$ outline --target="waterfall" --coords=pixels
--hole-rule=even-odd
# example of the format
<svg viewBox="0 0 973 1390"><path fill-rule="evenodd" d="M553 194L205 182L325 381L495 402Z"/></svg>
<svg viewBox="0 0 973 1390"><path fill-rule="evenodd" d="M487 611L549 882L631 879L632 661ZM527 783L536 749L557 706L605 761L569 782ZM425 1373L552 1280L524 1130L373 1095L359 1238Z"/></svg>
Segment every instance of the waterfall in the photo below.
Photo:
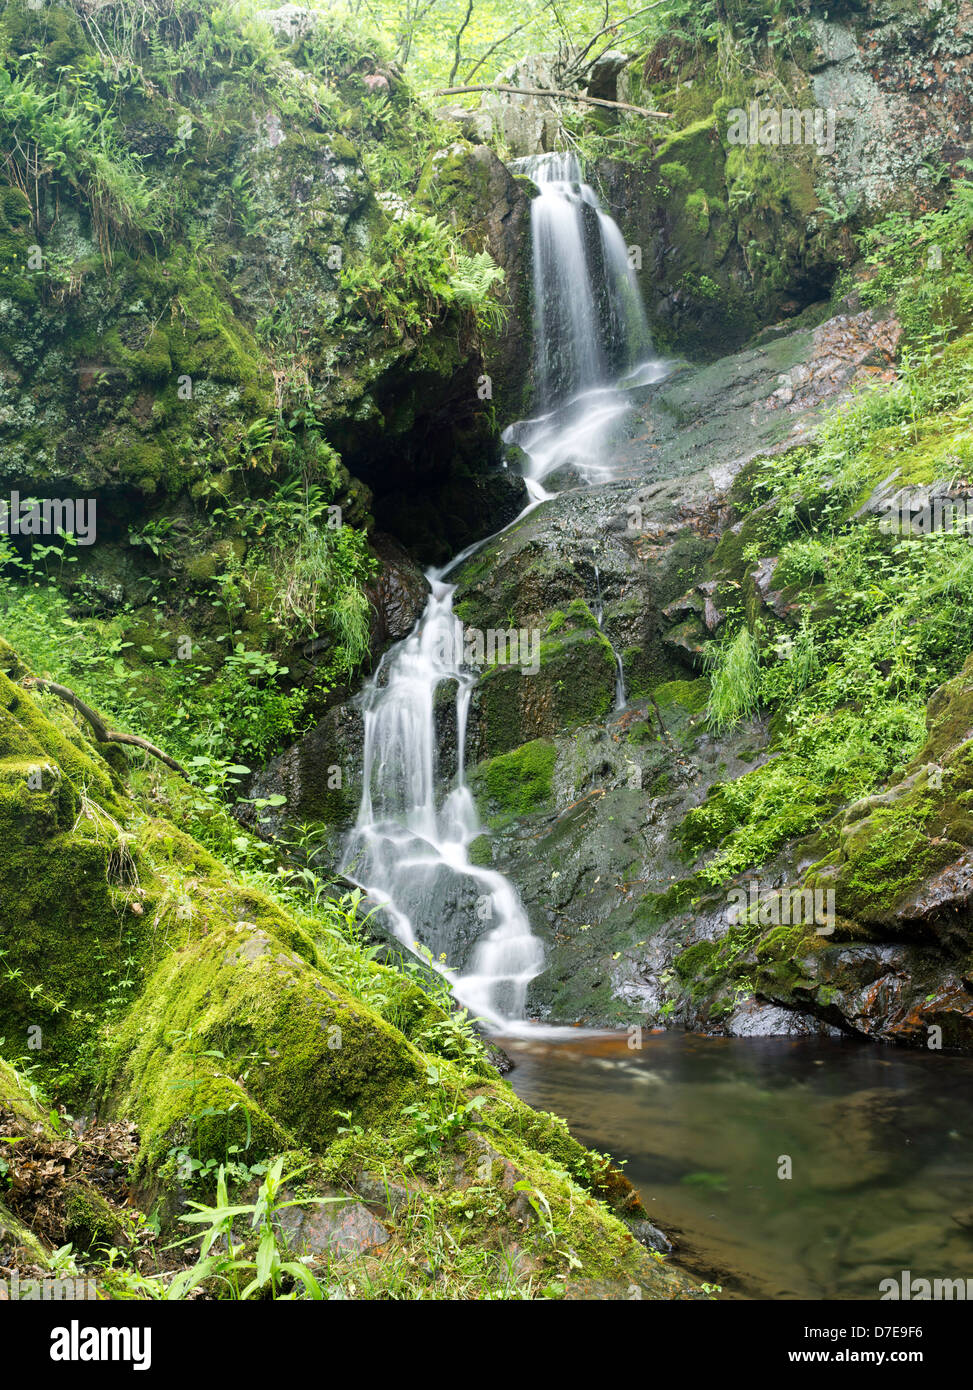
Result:
<svg viewBox="0 0 973 1390"><path fill-rule="evenodd" d="M594 190L585 182L576 156L566 153L552 153L515 160L511 167L532 179L539 190L531 205L535 397L541 413L508 427L504 439L521 447L529 459L526 475L533 499L549 495L541 484L561 469L563 486L600 483L612 478L612 436L632 407L623 386L647 385L667 374L668 366L652 357L652 345L641 295L621 229L601 207Z"/></svg>
<svg viewBox="0 0 973 1390"><path fill-rule="evenodd" d="M622 233L613 219L604 212L593 189L584 182L579 162L572 153L552 153L514 161L511 167L531 178L540 191L531 206L535 371L539 403L548 407L598 385L615 379L651 349L651 342L641 296Z"/></svg>
<svg viewBox="0 0 973 1390"><path fill-rule="evenodd" d="M415 630L387 653L361 695L364 717L363 789L356 824L346 840L341 868L365 886L370 898L383 906L394 934L410 949L420 942L437 956L447 955L466 934L472 947L465 971L452 979L453 994L476 1015L498 1028L524 1017L527 985L543 966L543 946L534 935L516 890L502 874L470 863L469 846L483 830L464 772L467 717L475 675L465 661L463 626L452 610L454 587L444 581L444 571L430 571L431 597ZM440 767L437 731L448 712L436 697L453 685L451 710L455 733L455 765L450 769ZM441 776L452 773L450 790L438 794ZM465 923L465 933L456 931L457 921Z"/></svg>
<svg viewBox="0 0 973 1390"><path fill-rule="evenodd" d="M510 1033L524 1017L528 984L543 968L544 954L514 886L500 873L471 863L470 847L483 830L464 772L467 719L477 673L465 654L463 627L453 611L454 588L445 576L487 541L470 547L443 569L427 572L432 594L414 631L387 652L360 697L364 715L363 787L356 823L346 838L341 866L384 910L393 933L411 950L419 943L452 964L459 954L460 974L450 976L454 994L475 1015ZM504 436L521 444L530 462L525 479L531 502L521 517L550 496L540 480L567 463L590 482L604 477L607 431L629 408L625 393L609 383L612 375L629 370L651 346L638 290L620 229L601 209L572 154L516 161L541 189L532 206L536 372L547 414L512 427ZM664 365L649 361L629 380L643 382L666 374ZM624 685L619 661L617 699L624 703Z"/></svg>

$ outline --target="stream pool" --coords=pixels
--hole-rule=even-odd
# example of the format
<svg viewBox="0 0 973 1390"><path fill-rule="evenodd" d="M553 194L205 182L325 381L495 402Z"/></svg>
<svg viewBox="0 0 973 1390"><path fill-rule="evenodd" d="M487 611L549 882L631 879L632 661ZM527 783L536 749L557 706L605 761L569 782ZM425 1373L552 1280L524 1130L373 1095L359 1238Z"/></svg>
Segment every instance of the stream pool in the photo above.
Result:
<svg viewBox="0 0 973 1390"><path fill-rule="evenodd" d="M672 1261L722 1287L724 1297L771 1299L877 1299L883 1278L973 1279L973 1059L819 1039L728 1039L672 1033L643 1034L641 1048L630 1050L626 1034L579 1034L577 1039L496 1038L515 1064L508 1078L519 1095L534 1107L563 1115L578 1140L627 1162L624 1170L641 1194L649 1216L675 1243Z"/></svg>

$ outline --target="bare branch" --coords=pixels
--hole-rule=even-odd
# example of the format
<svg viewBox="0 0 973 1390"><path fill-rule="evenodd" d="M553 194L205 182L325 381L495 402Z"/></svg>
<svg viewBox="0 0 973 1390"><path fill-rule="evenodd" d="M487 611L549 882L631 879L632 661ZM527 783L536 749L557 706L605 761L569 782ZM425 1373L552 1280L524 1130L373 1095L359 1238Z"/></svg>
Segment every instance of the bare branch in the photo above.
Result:
<svg viewBox="0 0 973 1390"><path fill-rule="evenodd" d="M474 0L468 0L466 15L455 35L455 52L454 61L448 79L448 86L454 82L460 64L461 44L462 36L470 21L474 6Z"/></svg>
<svg viewBox="0 0 973 1390"><path fill-rule="evenodd" d="M618 28L650 10L658 7L665 0L652 0L652 3L648 4L626 16L605 26L594 34L586 45L571 63L568 70L580 72L585 58L602 34L613 32Z"/></svg>
<svg viewBox="0 0 973 1390"><path fill-rule="evenodd" d="M66 686L33 677L26 677L22 683L25 688L39 689L57 696L74 709L90 724L97 742L123 744L137 747L147 752L189 781L189 775L185 768L157 747L141 737L109 730L101 716Z"/></svg>
<svg viewBox="0 0 973 1390"><path fill-rule="evenodd" d="M613 109L625 110L649 117L669 118L671 114L658 111L654 111L628 103L591 97L585 94L574 93L557 89L532 89L493 84L440 88L426 94L434 96L448 96L479 92L496 92L536 97L561 99Z"/></svg>
<svg viewBox="0 0 973 1390"><path fill-rule="evenodd" d="M524 21L492 44L486 51L468 71L465 80L469 81L475 73L492 54L510 39L531 23L536 16L532 16L531 19ZM451 84L455 76L455 68L450 77ZM543 8L547 8L546 4Z"/></svg>

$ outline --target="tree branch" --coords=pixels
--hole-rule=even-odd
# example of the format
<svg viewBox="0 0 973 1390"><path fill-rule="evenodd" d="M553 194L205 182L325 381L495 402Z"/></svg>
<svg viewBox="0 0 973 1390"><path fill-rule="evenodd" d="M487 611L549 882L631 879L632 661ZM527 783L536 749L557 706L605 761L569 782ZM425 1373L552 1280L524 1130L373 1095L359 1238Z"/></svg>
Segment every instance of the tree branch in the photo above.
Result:
<svg viewBox="0 0 973 1390"><path fill-rule="evenodd" d="M494 42L467 72L464 80L468 83L475 73L492 54L504 44L536 19L538 15L532 15L531 17L519 24L513 29ZM550 6L553 0L546 0L539 14ZM454 78L452 73L449 80L451 85Z"/></svg>
<svg viewBox="0 0 973 1390"><path fill-rule="evenodd" d="M157 747L141 737L109 730L100 715L85 703L67 687L53 682L27 676L22 683L27 688L42 690L57 696L74 709L88 722L92 729L97 742L123 744L137 747L147 752L189 781L189 775L185 768Z"/></svg>
<svg viewBox="0 0 973 1390"><path fill-rule="evenodd" d="M651 3L605 26L594 34L586 45L575 58L570 61L567 71L572 72L581 72L583 68L583 61L602 34L613 32L623 25L663 3L663 0L653 0Z"/></svg>
<svg viewBox="0 0 973 1390"><path fill-rule="evenodd" d="M493 84L485 84L437 89L426 94L433 96L447 96L479 92L496 92L546 98L563 99L607 108L631 111L649 117L669 118L671 114L658 111L654 111L628 103L591 97L585 94L573 93L557 89L532 89Z"/></svg>
<svg viewBox="0 0 973 1390"><path fill-rule="evenodd" d="M468 0L466 15L455 35L455 56L448 80L448 84L452 84L455 80L461 59L461 42L462 36L470 21L474 6L474 0Z"/></svg>

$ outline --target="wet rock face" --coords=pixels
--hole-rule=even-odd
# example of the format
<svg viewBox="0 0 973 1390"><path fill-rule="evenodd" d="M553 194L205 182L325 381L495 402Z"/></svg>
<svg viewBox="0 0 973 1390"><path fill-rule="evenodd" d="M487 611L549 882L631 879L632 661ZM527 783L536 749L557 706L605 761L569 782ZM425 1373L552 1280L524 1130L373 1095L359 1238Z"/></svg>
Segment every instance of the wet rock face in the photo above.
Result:
<svg viewBox="0 0 973 1390"><path fill-rule="evenodd" d="M700 652L724 621L724 543L742 543L731 490L749 459L806 440L825 406L847 397L857 383L885 373L898 325L850 305L817 327L773 335L744 352L702 368L674 370L665 380L632 393L632 412L608 444L620 474L612 483L560 493L472 557L458 571L455 610L467 628L539 633L537 669L502 662L484 667L470 709L467 774L487 830L470 851L475 863L499 869L513 881L545 946L546 967L531 985L527 1007L549 1021L684 1027L739 1036L805 1035L838 1031L916 1046L973 1047L973 968L969 932L973 884L973 753L973 664L943 687L929 703L927 744L890 787L841 811L833 850L814 839L794 839L760 868L759 912L740 921L730 898L737 881L716 890L700 872L707 855L681 831L686 815L773 755L767 721L744 722L720 736L707 727ZM267 785L287 789L295 819L328 818L333 839L351 822L360 794L361 714L349 706L332 711L311 736L269 767ZM743 566L739 602L788 618L792 604L770 555ZM468 903L443 897L437 949L461 965L479 932ZM783 911L790 884L834 894L837 931L824 935ZM443 686L438 743L442 783L449 784L457 746L452 691ZM353 768L343 799L320 797L323 770L337 762ZM615 709L616 654L624 672L626 706ZM872 499L878 508L896 491L893 479ZM789 401L778 396L785 374L797 388Z"/></svg>
<svg viewBox="0 0 973 1390"><path fill-rule="evenodd" d="M806 360L781 375L780 384L767 403L770 409L785 408L796 412L811 407L853 382L857 384L890 382L895 378L894 362L902 327L897 320L869 311L836 315L813 331L812 348Z"/></svg>
<svg viewBox="0 0 973 1390"><path fill-rule="evenodd" d="M663 920L674 912L670 889L685 876L686 866L671 832L718 777L739 775L760 763L765 755L766 729L754 725L719 743L704 733L698 682L679 681L658 687L655 702L634 702L603 727L590 726L555 739L558 754L549 801L539 812L511 821L492 815L494 864L517 882L535 930L545 942L546 970L532 985L530 1000L543 1016L565 1022L618 1023L658 1018L667 997L664 979L672 955L682 949L690 913L679 914L665 952L655 953L652 942Z"/></svg>
<svg viewBox="0 0 973 1390"><path fill-rule="evenodd" d="M635 535L626 533L625 501L632 489L607 489L577 491L537 510L524 523L485 550L462 575L455 610L467 627L485 631L509 629L528 633L538 649L538 669L526 674L515 664L487 668L475 692L470 725L471 757L495 756L536 738L587 725L593 717L608 718L615 702L618 654L630 688L637 690L686 673L693 661L665 642L668 623L661 611L680 586L682 565L701 560L712 543L685 524L652 558L639 552ZM590 538L597 533L603 537L595 552Z"/></svg>
<svg viewBox="0 0 973 1390"><path fill-rule="evenodd" d="M544 633L539 673L491 672L479 684L471 716L470 781L487 824L490 861L516 883L546 950L546 969L531 985L529 1003L543 1017L561 1022L678 1024L742 1037L844 1032L925 1046L931 1036L946 1048L971 1046L968 921L973 875L963 791L968 784L963 740L973 737L968 675L951 683L930 704L930 743L897 785L844 811L840 850L831 862L813 842L796 841L760 870L763 916L740 926L727 887L717 890L697 876L678 827L717 784L731 783L771 755L767 726L757 721L718 738L705 725L706 680L699 679L699 653L722 622L720 580L709 564L717 538L738 530L727 492L750 455L805 439L823 405L844 397L858 380L887 375L899 325L851 306L817 328L768 337L761 345L710 367L677 373L639 396L623 439L611 444L628 473L627 480L559 495L471 560L460 573L456 611L470 624L488 626L501 614ZM822 894L836 891L838 939L787 916L788 885L803 882L812 863L818 867L806 881ZM583 653L600 637L622 654L628 697L624 711L612 711L607 684L590 687ZM768 556L750 571L745 600L787 618L792 607ZM937 785L951 787L924 822L923 836L889 842L889 819L933 794ZM504 777L519 758L532 795L517 800ZM534 776L531 738L554 752L545 778ZM578 720L571 702L580 690L589 713ZM590 536L599 536L596 580ZM782 376L794 394L782 399Z"/></svg>
<svg viewBox="0 0 973 1390"><path fill-rule="evenodd" d="M691 1003L681 989L672 963L695 937L700 915L678 891L688 866L674 830L712 785L755 768L766 756L768 729L758 722L718 739L705 726L706 681L699 679L700 651L721 620L707 566L720 536L735 523L726 492L750 456L804 438L822 404L846 393L862 368L865 340L888 329L870 316L852 333L839 316L829 325L780 337L711 367L681 371L635 394L623 435L609 444L622 476L617 482L562 493L477 554L459 571L455 610L467 627L539 631L540 669L526 675L512 665L486 670L473 696L468 747L470 781L489 829L484 852L517 886L547 953L547 969L531 985L530 1004L549 1020L596 1023L673 1019L748 1034L827 1029L828 1024L770 1003L743 1008L735 982ZM783 408L774 397L782 372L816 362L828 343L837 350L817 389ZM621 658L627 697L625 710L615 711L615 653ZM716 902L706 932L717 939L729 926ZM542 777L540 767L545 747L553 760Z"/></svg>
<svg viewBox="0 0 973 1390"><path fill-rule="evenodd" d="M373 610L372 645L373 660L391 644L407 636L423 611L429 591L428 581L404 548L391 537L376 533L371 539L371 548L381 562L380 570L367 592Z"/></svg>
<svg viewBox="0 0 973 1390"><path fill-rule="evenodd" d="M927 1048L973 1049L973 981L959 973L963 966L950 967L939 952L917 945L877 945L833 946L803 959L807 972L792 991L781 991L781 999L790 1006L803 1004L866 1037Z"/></svg>
<svg viewBox="0 0 973 1390"><path fill-rule="evenodd" d="M858 198L872 209L900 198L905 188L928 188L932 180L925 160L933 149L939 159L951 164L969 153L971 134L971 94L973 90L973 6L966 0L955 6L924 6L902 13L885 6L868 5L859 13L819 15L811 19L816 41L808 65L815 104L836 111L835 149L824 157L824 175L841 198Z"/></svg>
<svg viewBox="0 0 973 1390"><path fill-rule="evenodd" d="M266 835L284 835L288 826L312 822L315 828L314 846L322 867L337 867L342 834L353 825L361 794L363 750L363 721L359 705L352 703L331 708L310 733L268 763L250 782L248 797L264 799L283 795L287 805L258 809L241 805L238 812L242 822Z"/></svg>

